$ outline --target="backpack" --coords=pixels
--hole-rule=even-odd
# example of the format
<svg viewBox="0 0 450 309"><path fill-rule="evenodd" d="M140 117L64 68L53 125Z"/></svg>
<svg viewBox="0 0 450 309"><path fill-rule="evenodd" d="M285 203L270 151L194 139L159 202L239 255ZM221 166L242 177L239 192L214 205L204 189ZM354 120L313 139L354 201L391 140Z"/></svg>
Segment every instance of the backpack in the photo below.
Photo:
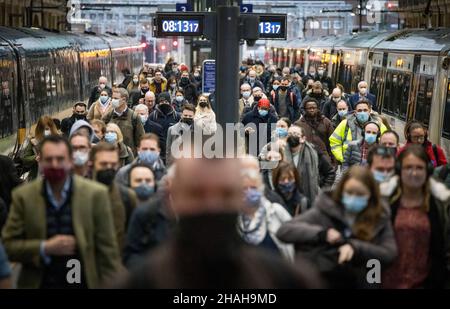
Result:
<svg viewBox="0 0 450 309"><path fill-rule="evenodd" d="M274 90L271 91L272 98L272 102L275 102L276 94ZM294 103L295 105L293 97L294 94L291 90L289 93L290 95L290 99L293 105Z"/></svg>

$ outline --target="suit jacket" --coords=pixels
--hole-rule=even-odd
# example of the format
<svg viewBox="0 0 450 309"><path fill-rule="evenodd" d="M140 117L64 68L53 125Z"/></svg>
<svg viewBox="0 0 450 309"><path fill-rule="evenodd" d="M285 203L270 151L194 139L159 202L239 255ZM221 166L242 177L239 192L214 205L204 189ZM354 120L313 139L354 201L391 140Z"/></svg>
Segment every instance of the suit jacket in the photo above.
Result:
<svg viewBox="0 0 450 309"><path fill-rule="evenodd" d="M73 188L70 206L72 210L72 220L77 246L82 260L81 264L83 268L88 288L98 288L105 281L121 269L120 255L114 229L111 207L107 188L101 184L73 175ZM2 238L10 260L22 263L22 269L18 283L18 288L39 288L43 275L43 262L40 255L40 243L47 239L46 212L47 205L44 195L43 180L39 178L14 190L12 196L12 203L8 219L3 230Z"/></svg>

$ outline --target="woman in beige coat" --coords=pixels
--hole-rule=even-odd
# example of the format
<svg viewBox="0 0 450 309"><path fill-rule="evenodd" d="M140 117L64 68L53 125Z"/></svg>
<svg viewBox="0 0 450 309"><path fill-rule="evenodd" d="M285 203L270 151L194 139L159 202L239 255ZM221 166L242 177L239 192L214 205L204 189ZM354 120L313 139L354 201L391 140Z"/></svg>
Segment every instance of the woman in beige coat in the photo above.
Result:
<svg viewBox="0 0 450 309"><path fill-rule="evenodd" d="M98 100L92 104L91 108L89 109L87 117L88 121L90 121L96 119L101 120L104 115L109 113L112 109L111 98L110 92L105 89L100 94L100 96Z"/></svg>
<svg viewBox="0 0 450 309"><path fill-rule="evenodd" d="M213 134L217 131L216 117L214 112L211 107L210 103L207 96L203 94L199 96L195 114L194 119L195 123L198 127L202 128L204 134Z"/></svg>

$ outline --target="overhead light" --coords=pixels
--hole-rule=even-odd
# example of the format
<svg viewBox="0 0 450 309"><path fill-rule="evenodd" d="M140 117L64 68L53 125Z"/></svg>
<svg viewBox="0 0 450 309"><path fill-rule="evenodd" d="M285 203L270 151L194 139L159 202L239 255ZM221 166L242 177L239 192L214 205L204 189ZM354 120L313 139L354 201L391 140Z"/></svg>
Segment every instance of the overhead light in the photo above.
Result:
<svg viewBox="0 0 450 309"><path fill-rule="evenodd" d="M353 13L350 13L350 16L355 16L355 13L351 12Z"/></svg>

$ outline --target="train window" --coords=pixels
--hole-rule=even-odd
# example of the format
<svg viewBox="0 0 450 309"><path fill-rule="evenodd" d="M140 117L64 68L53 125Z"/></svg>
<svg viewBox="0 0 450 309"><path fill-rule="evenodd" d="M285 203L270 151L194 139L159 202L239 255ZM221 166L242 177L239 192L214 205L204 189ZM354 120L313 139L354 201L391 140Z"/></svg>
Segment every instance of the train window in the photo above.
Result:
<svg viewBox="0 0 450 309"><path fill-rule="evenodd" d="M378 68L374 69L373 69L370 82L370 92L373 94L379 99L379 93L381 89L382 83L382 69Z"/></svg>
<svg viewBox="0 0 450 309"><path fill-rule="evenodd" d="M406 120L406 116L408 104L409 95L411 80L410 74L403 73L397 72L388 72L386 78L385 96L384 97L383 111L402 120Z"/></svg>
<svg viewBox="0 0 450 309"><path fill-rule="evenodd" d="M443 131L442 135L447 138L450 138L450 84L449 82L447 89L447 93L445 107L444 119L443 126Z"/></svg>
<svg viewBox="0 0 450 309"><path fill-rule="evenodd" d="M425 76L420 76L419 87L417 96L415 114L415 119L425 124L428 124L431 110L432 97L433 95L434 79L433 77Z"/></svg>

